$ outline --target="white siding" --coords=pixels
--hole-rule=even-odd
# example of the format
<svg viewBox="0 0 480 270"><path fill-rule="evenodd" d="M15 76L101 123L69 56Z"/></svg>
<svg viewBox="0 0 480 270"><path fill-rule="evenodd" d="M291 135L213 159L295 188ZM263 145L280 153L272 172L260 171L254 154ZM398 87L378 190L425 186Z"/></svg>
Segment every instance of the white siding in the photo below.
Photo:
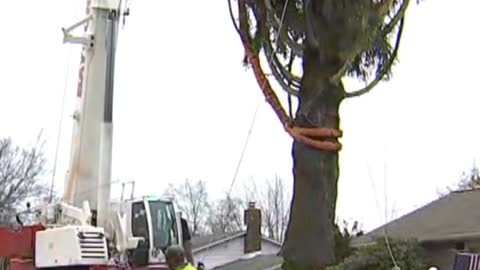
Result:
<svg viewBox="0 0 480 270"><path fill-rule="evenodd" d="M196 263L200 261L204 263L207 269L211 269L215 267L223 265L237 260L241 258L244 254L244 236L239 237L215 246L195 253L193 254L195 262ZM262 254L276 254L280 249L280 247L267 241L263 240L262 243Z"/></svg>

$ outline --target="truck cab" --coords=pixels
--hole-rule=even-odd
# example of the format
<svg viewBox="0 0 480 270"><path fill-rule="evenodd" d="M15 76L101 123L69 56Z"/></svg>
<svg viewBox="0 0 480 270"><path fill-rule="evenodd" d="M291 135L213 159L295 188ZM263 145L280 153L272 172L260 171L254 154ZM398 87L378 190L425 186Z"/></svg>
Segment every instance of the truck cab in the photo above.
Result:
<svg viewBox="0 0 480 270"><path fill-rule="evenodd" d="M175 207L172 201L168 199L164 199L153 196L147 196L140 198L126 201L124 213L126 225L126 229L125 233L127 238L141 238L136 248L129 251L129 261L135 265L143 265L160 263L165 262L164 251L171 245L183 245L182 240L182 232L179 214L175 212Z"/></svg>

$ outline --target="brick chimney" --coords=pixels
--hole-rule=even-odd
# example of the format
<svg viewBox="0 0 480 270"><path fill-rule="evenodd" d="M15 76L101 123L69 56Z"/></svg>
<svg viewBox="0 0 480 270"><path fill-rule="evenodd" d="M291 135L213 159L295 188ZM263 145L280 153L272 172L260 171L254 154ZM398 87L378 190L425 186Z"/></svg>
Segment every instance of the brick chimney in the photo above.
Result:
<svg viewBox="0 0 480 270"><path fill-rule="evenodd" d="M261 249L262 236L261 233L261 213L260 209L256 209L255 202L250 202L247 208L244 213L244 218L245 224L247 228L246 233L244 240L244 253L246 254L262 250Z"/></svg>

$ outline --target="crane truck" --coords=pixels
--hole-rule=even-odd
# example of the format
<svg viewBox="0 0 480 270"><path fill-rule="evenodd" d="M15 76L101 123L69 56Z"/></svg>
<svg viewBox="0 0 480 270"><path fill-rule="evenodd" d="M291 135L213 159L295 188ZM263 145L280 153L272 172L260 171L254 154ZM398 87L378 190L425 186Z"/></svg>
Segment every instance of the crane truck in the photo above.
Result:
<svg viewBox="0 0 480 270"><path fill-rule="evenodd" d="M65 43L82 45L82 50L76 98L76 110L73 115L74 122L69 169L62 202L46 205L39 208L37 212L38 224L30 226L25 226L15 230L0 227L0 257L10 257L10 269L117 269L126 265L134 269L167 269L163 252L168 246L173 244L182 245L182 232L180 219L171 198L159 198L149 196L124 200L115 205L110 203L111 179L113 100L115 55L120 19L128 14L126 6L121 0L87 0L87 10L85 18L69 27L62 29ZM74 35L74 31L81 28L81 34Z"/></svg>

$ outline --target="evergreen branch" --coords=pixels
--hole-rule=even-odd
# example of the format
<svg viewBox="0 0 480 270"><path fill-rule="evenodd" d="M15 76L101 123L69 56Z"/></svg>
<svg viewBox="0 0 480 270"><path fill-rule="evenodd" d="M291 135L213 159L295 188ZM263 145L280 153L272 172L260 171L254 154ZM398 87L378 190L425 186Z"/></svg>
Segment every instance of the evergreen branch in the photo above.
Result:
<svg viewBox="0 0 480 270"><path fill-rule="evenodd" d="M386 0L372 5L372 6L359 3L348 8L337 3L336 4L330 3L327 9L332 14L326 17L331 27L337 24L339 19L351 16L352 20L347 20L344 31L347 39L336 41L340 44L344 43L340 47L339 59L342 64L338 70L329 78L330 83L334 84L338 84L341 79L348 71L352 69L352 64L358 56L362 54L365 50L373 45L378 36L382 36L382 28L383 22L394 5L394 0Z"/></svg>
<svg viewBox="0 0 480 270"><path fill-rule="evenodd" d="M288 82L293 85L297 87L300 87L300 82L301 78L295 75L286 69L280 61L274 52L274 50L270 42L265 42L264 47L265 54L267 58L272 60L270 64L274 64L275 66L276 72L280 72L278 73ZM290 53L294 54L293 52Z"/></svg>
<svg viewBox="0 0 480 270"><path fill-rule="evenodd" d="M284 14L282 28L286 29L286 31L282 33L282 39L284 39L284 43L287 43L296 52L297 56L301 56L302 52L303 45L296 42L305 35L304 27L305 23L303 8L295 2L299 0L290 1L286 0L280 1L276 0L274 1L275 5L273 5L271 0L266 0L260 1L256 0L257 3L264 3L265 8L268 12L269 24L268 23L269 29L277 30L280 24L280 18ZM285 36L285 33L292 35L290 36Z"/></svg>
<svg viewBox="0 0 480 270"><path fill-rule="evenodd" d="M268 14L269 9L272 9L268 0L264 2L259 2L252 8L255 19L257 23L257 27L256 31L261 35L259 40L256 41L261 43L259 47L263 47L268 64L272 74L283 90L292 95L297 96L298 94L298 90L300 87L300 78L294 75L287 71L278 58L276 54L270 39L267 35L262 35L262 33L267 33L269 28L273 27L267 24L267 21L264 15L266 13ZM286 31L279 30L283 33ZM278 34L278 29L276 29ZM273 12L272 10L269 12Z"/></svg>
<svg viewBox="0 0 480 270"><path fill-rule="evenodd" d="M301 57L303 56L303 45L298 43L290 37L287 30L280 32L280 40L288 46L289 48L296 56Z"/></svg>
<svg viewBox="0 0 480 270"><path fill-rule="evenodd" d="M289 115L293 120L292 103L292 94L288 93L287 101L288 101L289 111ZM292 69L293 63L295 59L295 55L292 51L290 54L290 58L288 63L287 68L290 73L292 72ZM290 84L289 85L290 87Z"/></svg>
<svg viewBox="0 0 480 270"><path fill-rule="evenodd" d="M382 29L382 34L385 35L391 32L401 19L404 18L406 10L410 1L411 0L404 0L400 8L389 23Z"/></svg>
<svg viewBox="0 0 480 270"><path fill-rule="evenodd" d="M348 98L357 97L367 93L371 91L384 77L390 70L397 56L401 38L403 30L404 21L405 19L405 14L400 21L399 28L396 39L395 46L393 50L389 60L388 65L384 66L383 66L382 70L375 78L370 84L363 88L352 92L347 92L345 97Z"/></svg>
<svg viewBox="0 0 480 270"><path fill-rule="evenodd" d="M239 26L238 28L239 32L238 32L242 41L242 43L251 45L251 37L249 33L249 29L247 12L241 12L239 11ZM240 11L240 8L245 9L247 8L245 4L245 2L241 3L239 3L239 9Z"/></svg>
<svg viewBox="0 0 480 270"><path fill-rule="evenodd" d="M231 0L227 0L228 5L229 13L232 23L233 24L236 31L239 36L241 36L240 30L239 27L236 22L235 19L232 8Z"/></svg>
<svg viewBox="0 0 480 270"><path fill-rule="evenodd" d="M270 27L268 24L268 14L266 4L261 1L254 3L251 1L247 1L247 6L249 6L253 13L256 23L256 27L254 35L253 45L256 53L260 53L259 52L263 46L264 41L268 39L268 35Z"/></svg>
<svg viewBox="0 0 480 270"><path fill-rule="evenodd" d="M301 38L296 38L290 37L290 33L287 32L286 35L288 36L287 45L289 45L291 50L294 55L298 57L302 57L303 55L303 43L304 42L298 43L298 39L300 39ZM291 34L294 35L294 34L295 33Z"/></svg>
<svg viewBox="0 0 480 270"><path fill-rule="evenodd" d="M287 71L279 61L276 55L274 55L272 49L271 45L267 42L265 43L269 44L264 46L265 52L267 59L272 59L272 61L268 61L269 66L273 76L281 86L283 90L292 95L298 96L298 92L300 88L300 84L299 81L295 81L294 75Z"/></svg>
<svg viewBox="0 0 480 270"><path fill-rule="evenodd" d="M303 45L298 43L296 40L289 35L288 27L284 27L279 33L279 25L277 21L275 19L272 23L270 19L270 21L266 23L269 29L273 29L277 34L284 45L290 49L296 56L301 57L302 57L303 53Z"/></svg>

